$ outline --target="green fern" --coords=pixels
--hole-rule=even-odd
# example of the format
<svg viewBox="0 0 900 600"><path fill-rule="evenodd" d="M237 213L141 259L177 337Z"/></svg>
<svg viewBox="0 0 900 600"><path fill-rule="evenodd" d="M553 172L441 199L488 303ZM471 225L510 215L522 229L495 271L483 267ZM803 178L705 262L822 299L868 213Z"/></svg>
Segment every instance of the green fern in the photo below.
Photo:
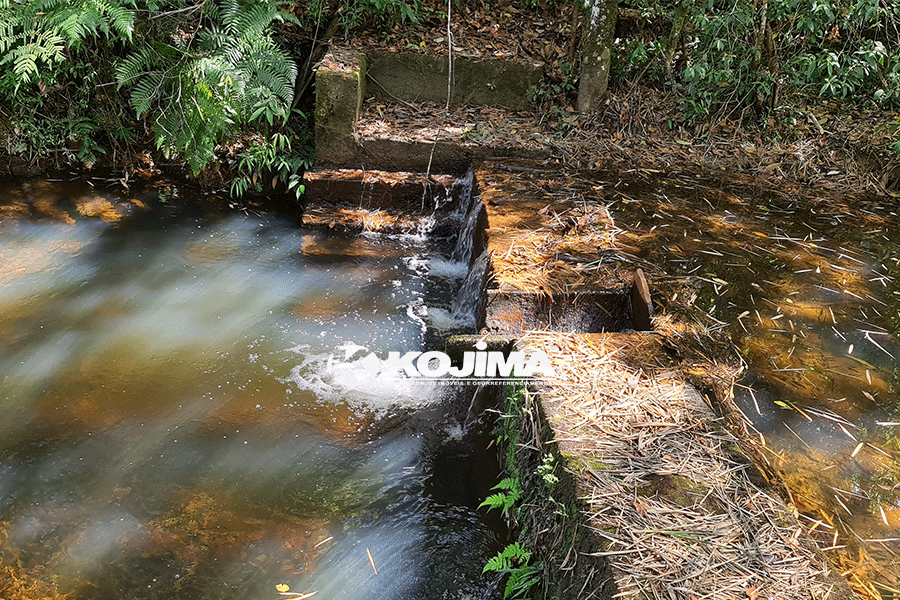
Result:
<svg viewBox="0 0 900 600"><path fill-rule="evenodd" d="M532 588L540 582L542 573L542 563L530 564L526 564L509 570L509 576L504 591L504 599L524 598L528 596Z"/></svg>
<svg viewBox="0 0 900 600"><path fill-rule="evenodd" d="M498 572L507 571L518 565L528 562L531 557L531 553L527 551L519 541L508 545L499 553L490 559L483 569L483 573L494 571Z"/></svg>
<svg viewBox="0 0 900 600"><path fill-rule="evenodd" d="M478 507L486 507L490 510L496 508L500 509L503 514L507 514L521 497L521 492L518 479L507 477L490 489L495 490L503 490L488 496Z"/></svg>
<svg viewBox="0 0 900 600"><path fill-rule="evenodd" d="M130 103L138 117L149 116L154 131L157 147L167 158L181 152L193 172L198 173L215 158L215 145L244 125L255 122L273 127L277 121L284 123L289 116L297 70L289 56L277 46L272 34L273 22L294 19L279 10L275 1L223 0L204 5L203 27L197 35L197 45L182 43L177 35L175 42L140 49L125 58L115 69L119 87L131 87Z"/></svg>
<svg viewBox="0 0 900 600"><path fill-rule="evenodd" d="M531 559L532 555L519 541L508 545L500 552L489 560L483 569L483 573L494 572L508 574L503 598L521 598L527 596L533 586L539 583L542 570L542 563L528 564Z"/></svg>
<svg viewBox="0 0 900 600"><path fill-rule="evenodd" d="M130 41L134 26L134 12L114 0L36 0L32 2L15 2L11 0L0 0L0 67L12 68L15 78L13 96L24 85L31 83L39 78L42 70L63 62L66 58L66 48L77 50L82 48L87 40L102 36Z"/></svg>

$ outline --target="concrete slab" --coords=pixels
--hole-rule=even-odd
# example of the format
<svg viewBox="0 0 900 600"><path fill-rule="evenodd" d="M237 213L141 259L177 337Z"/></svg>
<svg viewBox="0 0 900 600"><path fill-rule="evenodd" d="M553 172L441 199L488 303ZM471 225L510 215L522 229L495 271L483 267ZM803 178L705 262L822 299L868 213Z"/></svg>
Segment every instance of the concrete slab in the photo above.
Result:
<svg viewBox="0 0 900 600"><path fill-rule="evenodd" d="M529 91L540 83L543 73L541 66L506 60L453 57L451 75L449 58L419 53L400 53L384 51L372 51L367 54L369 68L366 76L369 83L367 92L378 101L399 99L414 102L425 102L446 103L448 91L448 78L450 82L450 105L496 106L512 110L523 110L529 107Z"/></svg>

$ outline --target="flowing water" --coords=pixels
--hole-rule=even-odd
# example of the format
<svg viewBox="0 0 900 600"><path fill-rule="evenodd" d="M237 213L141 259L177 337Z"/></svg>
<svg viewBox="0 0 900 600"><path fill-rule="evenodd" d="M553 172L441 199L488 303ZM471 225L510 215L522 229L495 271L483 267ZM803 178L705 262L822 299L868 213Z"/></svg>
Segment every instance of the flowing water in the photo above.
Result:
<svg viewBox="0 0 900 600"><path fill-rule="evenodd" d="M633 259L652 272L658 311L688 304L705 313L706 327L727 330L748 363L748 374L735 389L737 404L766 441L771 462L784 473L795 502L828 554L851 581L874 597L900 598L900 451L900 219L897 206L874 199L796 195L785 191L756 189L720 180L635 173L591 175L586 182L603 191L617 225L627 232L621 239L633 248Z"/></svg>
<svg viewBox="0 0 900 600"><path fill-rule="evenodd" d="M316 592L315 600L365 598L487 598L496 592L480 571L498 547L495 525L475 509L496 477L495 457L478 449L461 425L469 403L443 390L354 372L350 358L363 348L379 353L436 348L445 334L436 324L456 327L450 304L467 270L444 257L451 253L415 236L334 238L300 228L282 216L219 211L190 201L173 185L138 193L100 191L77 182L8 182L0 187L0 598L279 598L282 584L299 594Z"/></svg>

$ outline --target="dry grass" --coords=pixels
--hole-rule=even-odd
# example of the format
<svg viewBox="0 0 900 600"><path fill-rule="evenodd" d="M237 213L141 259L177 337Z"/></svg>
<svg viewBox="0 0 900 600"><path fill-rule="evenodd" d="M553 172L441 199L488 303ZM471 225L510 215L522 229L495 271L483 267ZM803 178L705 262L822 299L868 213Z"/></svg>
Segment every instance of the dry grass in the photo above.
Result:
<svg viewBox="0 0 900 600"><path fill-rule="evenodd" d="M627 350L616 337L533 332L519 341L528 351L543 350L555 359L556 374L540 387L539 394L562 451L574 459L569 465L579 470L590 529L606 543L602 554L610 561L616 573L618 597L673 599L822 598L849 597L849 588L831 572L785 503L760 485L753 467L736 451L738 441L719 424L702 397L677 374L662 372L651 374L627 366L620 356Z"/></svg>
<svg viewBox="0 0 900 600"><path fill-rule="evenodd" d="M506 247L495 247L494 260L497 286L504 291L542 290L550 295L597 288L598 282L608 279L615 271L615 240L620 231L613 225L606 207L597 202L583 202L578 205L558 212L547 207L549 223L545 226L510 236Z"/></svg>

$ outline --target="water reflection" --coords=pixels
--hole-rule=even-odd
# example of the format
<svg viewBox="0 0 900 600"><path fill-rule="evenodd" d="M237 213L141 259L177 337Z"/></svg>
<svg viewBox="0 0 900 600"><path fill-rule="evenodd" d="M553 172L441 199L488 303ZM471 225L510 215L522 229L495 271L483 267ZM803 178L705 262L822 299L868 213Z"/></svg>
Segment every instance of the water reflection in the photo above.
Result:
<svg viewBox="0 0 900 600"><path fill-rule="evenodd" d="M221 215L199 207L166 205L150 193L130 201L71 186L32 183L7 187L0 229L0 567L9 580L0 584L0 597L145 598L277 598L276 583L323 598L463 598L490 595L490 583L481 579L481 567L496 550L495 535L470 504L447 504L428 493L454 421L441 406L454 401L431 388L406 389L393 382L359 385L328 369L328 357L348 341L381 352L420 349L436 335L426 320L430 306L447 311L459 275L436 277L427 266L447 261L419 239L374 237L342 239L302 231L275 216ZM415 415L434 409L427 419Z"/></svg>
<svg viewBox="0 0 900 600"><path fill-rule="evenodd" d="M749 376L735 389L739 407L766 439L772 463L784 472L794 499L831 557L858 587L889 596L900 587L900 398L896 357L900 355L897 275L900 270L900 219L893 207L865 198L815 197L684 176L660 177L635 175L631 180L611 175L601 185L617 224L628 230L625 242L633 246L636 260L655 273L654 282L664 309L681 313L690 321L702 310L707 328L728 330L749 365Z"/></svg>

